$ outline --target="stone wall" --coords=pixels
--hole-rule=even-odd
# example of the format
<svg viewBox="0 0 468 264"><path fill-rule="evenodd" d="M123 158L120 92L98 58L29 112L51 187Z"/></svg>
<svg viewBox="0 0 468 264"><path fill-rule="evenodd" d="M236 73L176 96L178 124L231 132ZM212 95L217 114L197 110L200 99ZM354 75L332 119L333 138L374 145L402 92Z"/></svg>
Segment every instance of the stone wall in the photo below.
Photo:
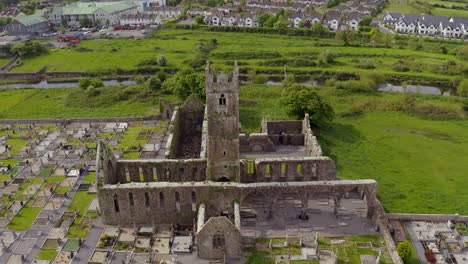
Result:
<svg viewBox="0 0 468 264"><path fill-rule="evenodd" d="M227 218L223 216L219 217L211 217L197 233L196 240L197 238L197 253L200 258L209 259L221 259L225 257L228 259L239 259L241 255L241 246L240 248L241 235L240 230L234 226L232 222ZM222 244L214 248L214 240L216 236L220 239L222 236Z"/></svg>
<svg viewBox="0 0 468 264"><path fill-rule="evenodd" d="M164 160L120 160L116 162L114 176L109 178L110 180L105 183L110 184L137 182L148 182L163 181L172 182L195 181L206 181L206 159L190 159L180 160L166 159Z"/></svg>
<svg viewBox="0 0 468 264"><path fill-rule="evenodd" d="M172 223L187 224L193 224L197 216L196 209L200 203L205 203L206 218L217 216L223 211L233 212L233 201L239 201L242 207L242 202L249 194L256 193L264 194L266 199L288 193L297 193L305 201L312 198L316 195L331 194L342 198L347 192L358 191L363 192L366 196L369 210L369 214L371 218L377 205L376 192L377 183L373 180L343 180L341 181L332 181L268 183L252 183L248 184L238 183L203 182L183 182L179 183L173 182L136 182L123 184L101 185L98 191L99 204L104 223L112 225L151 224L155 223L168 224Z"/></svg>
<svg viewBox="0 0 468 264"><path fill-rule="evenodd" d="M180 126L179 128L180 122L180 112L179 107L176 107L174 111L173 112L168 130L169 132L168 140L166 145L165 158L167 159L171 159L176 158L177 152L179 145L178 147L179 140L178 142Z"/></svg>
<svg viewBox="0 0 468 264"><path fill-rule="evenodd" d="M73 123L106 123L113 122L117 123L124 122L129 122L149 120L157 120L161 119L161 115L154 115L156 116L151 116L143 118L136 118L126 117L118 118L120 117L110 118L82 118L60 119L8 119L0 120L0 124L31 124L35 123L50 124L58 124L67 125Z"/></svg>
<svg viewBox="0 0 468 264"><path fill-rule="evenodd" d="M459 215L451 214L411 214L387 213L385 216L389 219L395 219L407 221L429 221L442 222L449 221L449 220L453 222L468 222L468 216Z"/></svg>
<svg viewBox="0 0 468 264"><path fill-rule="evenodd" d="M327 157L304 157L300 158L266 158L256 159L255 161L247 160L241 160L241 182L277 182L302 181L339 180L336 176L336 171L335 162L331 159Z"/></svg>
<svg viewBox="0 0 468 264"><path fill-rule="evenodd" d="M306 147L306 151L310 154L308 155L315 157L319 157L323 155L322 150L319 144L317 139L313 134L313 132L310 126L310 121L309 116L310 115L306 114L302 123L303 124L304 138L304 144Z"/></svg>
<svg viewBox="0 0 468 264"><path fill-rule="evenodd" d="M275 151L275 147L273 143L270 139L268 134L264 133L253 133L248 136L248 137L244 134L240 134L239 137L239 141L240 147L239 145L240 152L273 152Z"/></svg>
<svg viewBox="0 0 468 264"><path fill-rule="evenodd" d="M302 134L302 122L300 121L292 120L289 120L285 121L267 121L266 124L267 133L270 135L275 134Z"/></svg>

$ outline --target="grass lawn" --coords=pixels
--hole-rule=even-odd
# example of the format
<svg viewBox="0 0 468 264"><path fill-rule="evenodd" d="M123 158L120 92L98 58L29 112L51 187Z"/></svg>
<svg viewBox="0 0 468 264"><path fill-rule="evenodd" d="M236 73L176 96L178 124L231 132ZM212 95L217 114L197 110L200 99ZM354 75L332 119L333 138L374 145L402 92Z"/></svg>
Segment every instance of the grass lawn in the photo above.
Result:
<svg viewBox="0 0 468 264"><path fill-rule="evenodd" d="M77 210L79 212L79 216L75 220L73 224L68 231L67 237L72 238L86 238L89 232L89 227L84 225L80 222L85 214L87 209L91 202L96 196L96 194L90 194L86 191L78 191L75 195L70 205L67 210L69 211L73 211Z"/></svg>
<svg viewBox="0 0 468 264"><path fill-rule="evenodd" d="M94 182L96 177L96 172L88 172L83 180L83 184L89 184Z"/></svg>
<svg viewBox="0 0 468 264"><path fill-rule="evenodd" d="M80 248L78 239L68 239L63 248L64 251L74 251L76 252Z"/></svg>
<svg viewBox="0 0 468 264"><path fill-rule="evenodd" d="M12 221L8 226L8 230L23 231L28 230L32 225L42 209L43 208L36 208L24 207Z"/></svg>
<svg viewBox="0 0 468 264"><path fill-rule="evenodd" d="M42 260L46 260L53 261L56 257L58 255L58 251L57 250L45 249L41 249L38 254L37 257L37 259Z"/></svg>

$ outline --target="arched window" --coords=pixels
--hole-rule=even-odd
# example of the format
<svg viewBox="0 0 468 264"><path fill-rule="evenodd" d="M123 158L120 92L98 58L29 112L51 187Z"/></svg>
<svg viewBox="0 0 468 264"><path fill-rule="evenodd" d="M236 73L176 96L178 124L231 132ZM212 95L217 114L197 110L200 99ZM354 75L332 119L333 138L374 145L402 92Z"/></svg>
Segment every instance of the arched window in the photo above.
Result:
<svg viewBox="0 0 468 264"><path fill-rule="evenodd" d="M134 205L134 200L133 193L130 192L128 195L129 200L129 204L132 208Z"/></svg>
<svg viewBox="0 0 468 264"><path fill-rule="evenodd" d="M164 195L161 191L159 194L159 202L160 208L164 208Z"/></svg>
<svg viewBox="0 0 468 264"><path fill-rule="evenodd" d="M181 211L180 204L180 196L179 192L175 192L175 199L176 207L176 211L179 212Z"/></svg>
<svg viewBox="0 0 468 264"><path fill-rule="evenodd" d="M118 199L117 194L114 194L113 196L114 204L114 208L115 212L119 212L120 211Z"/></svg>
<svg viewBox="0 0 468 264"><path fill-rule="evenodd" d="M226 104L226 99L224 94L221 94L220 98L219 99L219 105L225 106Z"/></svg>
<svg viewBox="0 0 468 264"><path fill-rule="evenodd" d="M145 205L147 208L150 207L150 202L149 195L146 191L144 194L145 200Z"/></svg>

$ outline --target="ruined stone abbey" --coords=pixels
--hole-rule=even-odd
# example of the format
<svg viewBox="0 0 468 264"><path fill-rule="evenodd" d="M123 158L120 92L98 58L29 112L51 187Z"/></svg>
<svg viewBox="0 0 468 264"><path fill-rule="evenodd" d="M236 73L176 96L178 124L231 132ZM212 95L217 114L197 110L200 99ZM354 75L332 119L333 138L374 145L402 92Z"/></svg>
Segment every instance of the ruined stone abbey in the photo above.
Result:
<svg viewBox="0 0 468 264"><path fill-rule="evenodd" d="M301 121L271 121L264 119L261 125L261 132L248 135L242 134L239 118L239 71L236 64L232 75L218 74L208 65L206 71L206 106L195 96L191 96L180 106L162 109L163 115L170 118L169 136L164 159L117 160L103 142L98 144L97 166L99 207L104 223L111 225L145 226L171 225L177 228L188 228L194 234L198 257L212 259L220 258L233 259L239 258L242 244L261 235L265 236L282 234L293 223L300 225L314 219L318 219L329 211L332 220L345 214L339 209L343 199L353 197L362 202L363 206L357 209L358 213L347 214L348 220L366 229L366 224L375 228L381 216L376 195L376 182L372 180L340 180L336 175L335 161L324 156L311 128L307 114ZM316 204L323 209L313 209Z"/></svg>

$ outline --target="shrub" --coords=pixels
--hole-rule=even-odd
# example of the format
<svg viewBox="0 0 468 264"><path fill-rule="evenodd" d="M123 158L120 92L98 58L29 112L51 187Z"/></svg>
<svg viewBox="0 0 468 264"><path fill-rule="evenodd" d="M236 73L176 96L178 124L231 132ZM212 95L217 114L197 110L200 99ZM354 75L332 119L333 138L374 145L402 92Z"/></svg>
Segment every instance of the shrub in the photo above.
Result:
<svg viewBox="0 0 468 264"><path fill-rule="evenodd" d="M252 82L256 84L264 84L268 81L268 77L267 76L262 74L263 75L257 75L253 78Z"/></svg>
<svg viewBox="0 0 468 264"><path fill-rule="evenodd" d="M410 70L408 66L405 65L403 61L400 60L394 64L392 68L393 68L393 70L400 72L408 72Z"/></svg>
<svg viewBox="0 0 468 264"><path fill-rule="evenodd" d="M84 78L80 80L78 84L81 89L85 90L89 88L90 87L98 88L104 86L104 84L102 80L98 78Z"/></svg>
<svg viewBox="0 0 468 264"><path fill-rule="evenodd" d="M37 42L33 41L26 41L25 43L21 44L18 45L12 48L12 51L22 57L26 58L30 58L39 56L45 54L47 54L49 51L46 47Z"/></svg>
<svg viewBox="0 0 468 264"><path fill-rule="evenodd" d="M162 86L162 83L160 79L156 76L153 76L149 78L146 83L148 88L153 91L157 91L161 90Z"/></svg>
<svg viewBox="0 0 468 264"><path fill-rule="evenodd" d="M364 77L359 80L338 81L334 84L337 89L343 89L348 90L354 92L372 92L377 91L378 87L378 84L373 80L367 77Z"/></svg>
<svg viewBox="0 0 468 264"><path fill-rule="evenodd" d="M159 66L163 66L163 67L167 65L167 60L165 56L164 55L160 55L162 56L159 56L158 61L157 61L159 65Z"/></svg>
<svg viewBox="0 0 468 264"><path fill-rule="evenodd" d="M457 88L457 92L459 96L466 97L468 97L468 79L464 79L464 80L460 82Z"/></svg>
<svg viewBox="0 0 468 264"><path fill-rule="evenodd" d="M136 76L134 79L136 83L136 84L141 85L143 85L145 82L145 77L140 75L141 76Z"/></svg>
<svg viewBox="0 0 468 264"><path fill-rule="evenodd" d="M405 263L409 263L411 257L411 253L412 249L410 243L407 241L405 241L398 244L397 249L399 255L403 261Z"/></svg>
<svg viewBox="0 0 468 264"><path fill-rule="evenodd" d="M322 65L330 64L334 63L334 57L333 53L328 50L321 52L318 56L319 64Z"/></svg>
<svg viewBox="0 0 468 264"><path fill-rule="evenodd" d="M375 69L375 66L372 61L368 60L360 60L358 66L359 68L366 69Z"/></svg>

